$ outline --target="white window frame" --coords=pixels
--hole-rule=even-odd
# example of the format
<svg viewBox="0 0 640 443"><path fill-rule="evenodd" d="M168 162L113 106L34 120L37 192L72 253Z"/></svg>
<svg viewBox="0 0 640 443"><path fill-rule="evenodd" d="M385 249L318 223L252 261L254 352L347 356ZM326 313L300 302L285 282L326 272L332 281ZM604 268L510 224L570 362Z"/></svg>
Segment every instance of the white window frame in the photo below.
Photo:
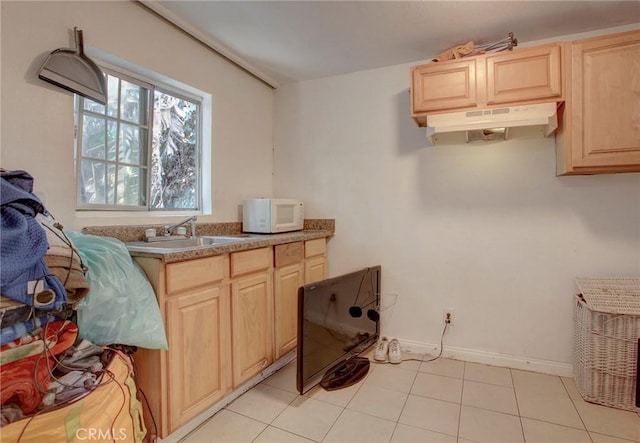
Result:
<svg viewBox="0 0 640 443"><path fill-rule="evenodd" d="M122 79L149 89L149 97L147 110L148 128L146 169L147 167L146 186L146 206L137 206L90 204L84 204L80 202L81 188L80 172L82 155L81 134L82 129L80 116L84 114L82 97L76 96L76 104L77 108L75 112L76 136L75 156L76 164L76 214L82 217L121 215L139 216L143 214L150 216L174 215L178 213L188 215L211 214L212 205L211 174L211 134L210 125L204 125L204 121L211 121L212 108L211 103L211 95L147 69L139 67L127 62L115 64L111 62L115 57L96 51L98 55L92 54L100 66L102 70ZM170 208L154 209L150 207L151 155L152 132L153 100L155 90L168 93L176 97L185 99L198 104L199 109L198 118L197 176L198 198L196 209L178 208Z"/></svg>

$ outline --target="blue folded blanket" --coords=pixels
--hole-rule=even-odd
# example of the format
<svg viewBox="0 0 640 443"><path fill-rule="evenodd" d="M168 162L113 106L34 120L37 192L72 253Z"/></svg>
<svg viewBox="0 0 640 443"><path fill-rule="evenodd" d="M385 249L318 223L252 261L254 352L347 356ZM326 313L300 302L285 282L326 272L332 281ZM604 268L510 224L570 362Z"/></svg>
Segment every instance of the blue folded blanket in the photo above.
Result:
<svg viewBox="0 0 640 443"><path fill-rule="evenodd" d="M1 217L0 238L0 293L6 297L28 305L47 310L59 308L68 301L65 289L60 279L51 274L43 259L48 249L46 233L35 217L40 213L46 213L46 209L32 191L32 177L24 171L3 172L0 176L0 213Z"/></svg>

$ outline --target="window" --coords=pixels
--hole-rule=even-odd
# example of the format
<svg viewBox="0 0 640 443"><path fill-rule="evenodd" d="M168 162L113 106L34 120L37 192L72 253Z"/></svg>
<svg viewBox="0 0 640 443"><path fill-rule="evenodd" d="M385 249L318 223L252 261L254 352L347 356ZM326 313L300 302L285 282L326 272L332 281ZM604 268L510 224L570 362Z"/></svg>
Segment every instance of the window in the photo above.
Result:
<svg viewBox="0 0 640 443"><path fill-rule="evenodd" d="M191 98L188 94L144 82L106 69L108 82L108 102L105 106L86 98L78 96L76 109L77 133L77 209L84 210L201 210L201 99Z"/></svg>

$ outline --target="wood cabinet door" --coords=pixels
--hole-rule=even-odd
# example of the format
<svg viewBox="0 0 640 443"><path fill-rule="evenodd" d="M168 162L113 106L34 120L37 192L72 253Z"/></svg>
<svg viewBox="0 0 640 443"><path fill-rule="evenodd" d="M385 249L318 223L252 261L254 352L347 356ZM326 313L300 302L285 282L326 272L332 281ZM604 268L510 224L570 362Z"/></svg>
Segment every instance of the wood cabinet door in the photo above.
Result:
<svg viewBox="0 0 640 443"><path fill-rule="evenodd" d="M578 41L572 45L571 74L572 102L567 104L571 109L571 120L567 123L571 132L571 167L596 172L640 171L640 30L626 33Z"/></svg>
<svg viewBox="0 0 640 443"><path fill-rule="evenodd" d="M267 367L273 360L273 326L274 322L272 276L271 272L266 272L251 275L233 282L231 299L233 375L233 386L237 387Z"/></svg>
<svg viewBox="0 0 640 443"><path fill-rule="evenodd" d="M305 260L305 274L304 276L305 284L316 282L322 280L326 278L326 256L318 256Z"/></svg>
<svg viewBox="0 0 640 443"><path fill-rule="evenodd" d="M166 303L167 318L169 383L168 390L169 425L171 433L214 404L230 391L230 328L229 285L224 285L205 289L190 294L171 298Z"/></svg>
<svg viewBox="0 0 640 443"><path fill-rule="evenodd" d="M562 92L561 61L561 47L557 45L552 45L486 55L486 100L488 105L524 103L546 99L560 99Z"/></svg>
<svg viewBox="0 0 640 443"><path fill-rule="evenodd" d="M455 110L463 108L472 108L478 105L477 88L477 57L458 61L432 63L415 67L411 71L412 111L413 115L432 111L438 111Z"/></svg>
<svg viewBox="0 0 640 443"><path fill-rule="evenodd" d="M298 290L304 283L304 266L302 261L274 270L274 282L275 294L274 298L275 318L275 359L279 358L296 347L297 341L298 305Z"/></svg>

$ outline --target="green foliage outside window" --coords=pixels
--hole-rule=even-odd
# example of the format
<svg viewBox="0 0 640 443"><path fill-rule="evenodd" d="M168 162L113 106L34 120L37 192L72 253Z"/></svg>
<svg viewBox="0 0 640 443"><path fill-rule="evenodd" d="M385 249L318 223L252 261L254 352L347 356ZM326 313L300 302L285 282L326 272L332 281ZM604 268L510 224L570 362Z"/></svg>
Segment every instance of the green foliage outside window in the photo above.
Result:
<svg viewBox="0 0 640 443"><path fill-rule="evenodd" d="M79 117L81 124L78 143L79 173L79 207L83 209L145 208L149 210L172 209L199 209L200 193L199 136L200 104L167 92L145 87L109 74L108 79L108 104L104 106L88 99L80 98ZM153 110L149 112L148 100L153 96Z"/></svg>

